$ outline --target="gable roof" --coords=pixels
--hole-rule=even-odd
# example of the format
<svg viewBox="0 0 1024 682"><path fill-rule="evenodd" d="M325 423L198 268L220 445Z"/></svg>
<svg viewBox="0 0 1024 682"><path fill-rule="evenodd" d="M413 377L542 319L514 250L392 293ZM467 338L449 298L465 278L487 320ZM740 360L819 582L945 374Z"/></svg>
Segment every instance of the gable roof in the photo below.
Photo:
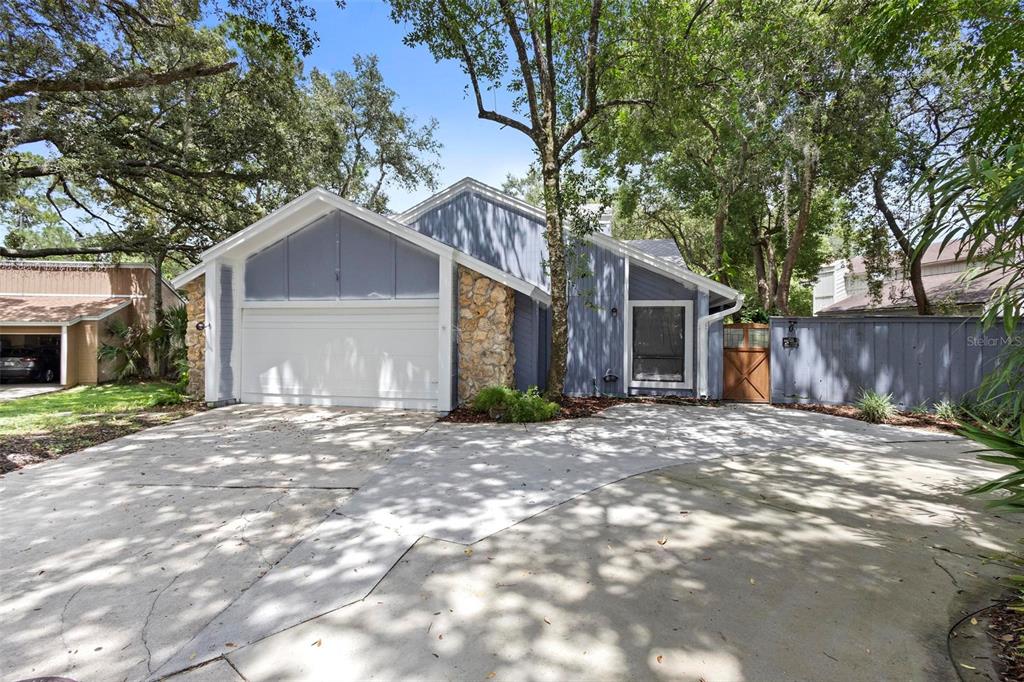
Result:
<svg viewBox="0 0 1024 682"><path fill-rule="evenodd" d="M674 240L670 239L639 239L635 240L626 240L625 243L650 255L661 258L681 267L687 267L684 259L680 253L679 249Z"/></svg>
<svg viewBox="0 0 1024 682"><path fill-rule="evenodd" d="M200 263L174 278L171 285L180 288L204 272L205 264L212 260L239 250L247 255L301 228L323 215L336 210L344 212L371 225L416 245L429 252L449 258L513 289L544 302L551 300L549 294L533 284L492 266L429 237L398 221L371 211L322 188L314 188L231 236L203 252Z"/></svg>
<svg viewBox="0 0 1024 682"><path fill-rule="evenodd" d="M670 278L714 293L731 300L735 300L741 295L738 291L715 281L692 272L682 264L648 253L629 242L621 241L600 232L596 232L587 236L587 240L594 245L616 253ZM406 210L394 216L394 220L411 224L427 213L450 202L460 195L467 193L476 193L491 201L545 223L546 217L544 210L472 178L466 177Z"/></svg>

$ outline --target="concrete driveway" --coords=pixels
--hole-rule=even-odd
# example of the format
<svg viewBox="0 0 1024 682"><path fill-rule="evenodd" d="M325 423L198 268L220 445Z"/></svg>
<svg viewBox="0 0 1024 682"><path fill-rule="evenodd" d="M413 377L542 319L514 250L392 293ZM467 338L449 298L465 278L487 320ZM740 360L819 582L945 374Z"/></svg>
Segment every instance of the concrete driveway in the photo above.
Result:
<svg viewBox="0 0 1024 682"><path fill-rule="evenodd" d="M63 387L57 384L31 384L5 383L0 385L0 402L10 400L44 394L62 390Z"/></svg>
<svg viewBox="0 0 1024 682"><path fill-rule="evenodd" d="M994 473L976 462L960 439L769 407L704 408L623 404L591 419L532 426L431 424L423 415L242 407L217 410L4 478L4 542L0 658L4 679L61 673L82 679L336 679L782 679L941 678L954 676L945 652L947 630L963 611L983 605L1008 569L982 559L1009 548L1022 529L959 494L963 488Z"/></svg>

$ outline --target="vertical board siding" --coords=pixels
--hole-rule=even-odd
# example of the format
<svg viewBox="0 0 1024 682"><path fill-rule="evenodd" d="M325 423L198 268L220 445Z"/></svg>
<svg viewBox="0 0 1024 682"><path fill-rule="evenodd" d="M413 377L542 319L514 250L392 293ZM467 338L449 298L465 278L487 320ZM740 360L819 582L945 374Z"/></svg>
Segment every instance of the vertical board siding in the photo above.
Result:
<svg viewBox="0 0 1024 682"><path fill-rule="evenodd" d="M537 302L521 292L516 292L513 326L513 340L515 356L514 372L515 376L515 387L519 390L525 390L532 386L540 386L539 373L541 361L541 342L540 307Z"/></svg>
<svg viewBox="0 0 1024 682"><path fill-rule="evenodd" d="M670 279L645 268L631 261L629 288L629 300L697 300L697 290L675 280Z"/></svg>
<svg viewBox="0 0 1024 682"><path fill-rule="evenodd" d="M220 360L219 394L221 399L230 399L234 392L234 384L233 369L231 363L234 325L233 276L232 266L220 266L219 273L220 295L218 328L218 356Z"/></svg>
<svg viewBox="0 0 1024 682"><path fill-rule="evenodd" d="M1010 341L1000 327L984 331L978 318L866 317L862 318L771 318L770 326L771 400L777 403L814 403L849 404L855 402L865 389L893 395L893 401L904 408L932 405L943 400L958 401L980 384L984 376L993 369L999 355ZM790 321L795 322L795 335L799 343L798 348L783 348Z"/></svg>
<svg viewBox="0 0 1024 682"><path fill-rule="evenodd" d="M624 394L622 371L623 345L625 267L624 258L604 249L588 244L580 247L580 256L589 274L574 281L569 297L569 322L568 357L565 392L577 395L593 394L595 385L599 393ZM618 378L613 382L606 382L602 379L609 370Z"/></svg>
<svg viewBox="0 0 1024 682"><path fill-rule="evenodd" d="M494 202L475 192L462 194L424 214L408 225L421 233L459 250L501 270L544 289L548 288L548 277L546 269L547 253L543 221Z"/></svg>
<svg viewBox="0 0 1024 682"><path fill-rule="evenodd" d="M316 220L247 258L244 273L245 299L252 301L276 300L401 299L436 299L438 295L438 259L436 255L354 217L335 211Z"/></svg>
<svg viewBox="0 0 1024 682"><path fill-rule="evenodd" d="M709 326L708 352L708 373L707 382L708 398L714 400L721 399L723 391L724 375L724 326L720 319Z"/></svg>

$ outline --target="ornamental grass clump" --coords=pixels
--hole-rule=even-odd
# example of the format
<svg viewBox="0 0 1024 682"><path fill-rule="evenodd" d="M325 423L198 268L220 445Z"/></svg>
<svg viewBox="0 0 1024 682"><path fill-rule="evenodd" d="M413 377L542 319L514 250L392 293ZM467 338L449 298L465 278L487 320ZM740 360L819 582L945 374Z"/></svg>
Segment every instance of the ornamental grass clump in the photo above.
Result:
<svg viewBox="0 0 1024 682"><path fill-rule="evenodd" d="M488 414L499 421L521 423L548 421L558 414L559 405L544 398L536 387L530 387L525 393L501 386L489 386L481 390L473 400L472 407L475 411Z"/></svg>
<svg viewBox="0 0 1024 682"><path fill-rule="evenodd" d="M864 390L856 403L856 405L865 421L872 423L884 423L895 414L895 408L892 402L892 394L883 394L870 390Z"/></svg>

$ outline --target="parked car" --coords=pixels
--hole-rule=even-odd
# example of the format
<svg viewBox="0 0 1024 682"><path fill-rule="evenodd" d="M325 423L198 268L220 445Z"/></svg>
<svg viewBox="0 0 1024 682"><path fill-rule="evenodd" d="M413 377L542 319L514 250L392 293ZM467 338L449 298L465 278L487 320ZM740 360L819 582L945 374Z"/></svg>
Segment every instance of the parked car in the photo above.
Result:
<svg viewBox="0 0 1024 682"><path fill-rule="evenodd" d="M33 381L45 383L51 383L57 381L59 377L59 356L55 348L39 347L41 348L7 348L0 352L0 381L4 382L19 381Z"/></svg>

